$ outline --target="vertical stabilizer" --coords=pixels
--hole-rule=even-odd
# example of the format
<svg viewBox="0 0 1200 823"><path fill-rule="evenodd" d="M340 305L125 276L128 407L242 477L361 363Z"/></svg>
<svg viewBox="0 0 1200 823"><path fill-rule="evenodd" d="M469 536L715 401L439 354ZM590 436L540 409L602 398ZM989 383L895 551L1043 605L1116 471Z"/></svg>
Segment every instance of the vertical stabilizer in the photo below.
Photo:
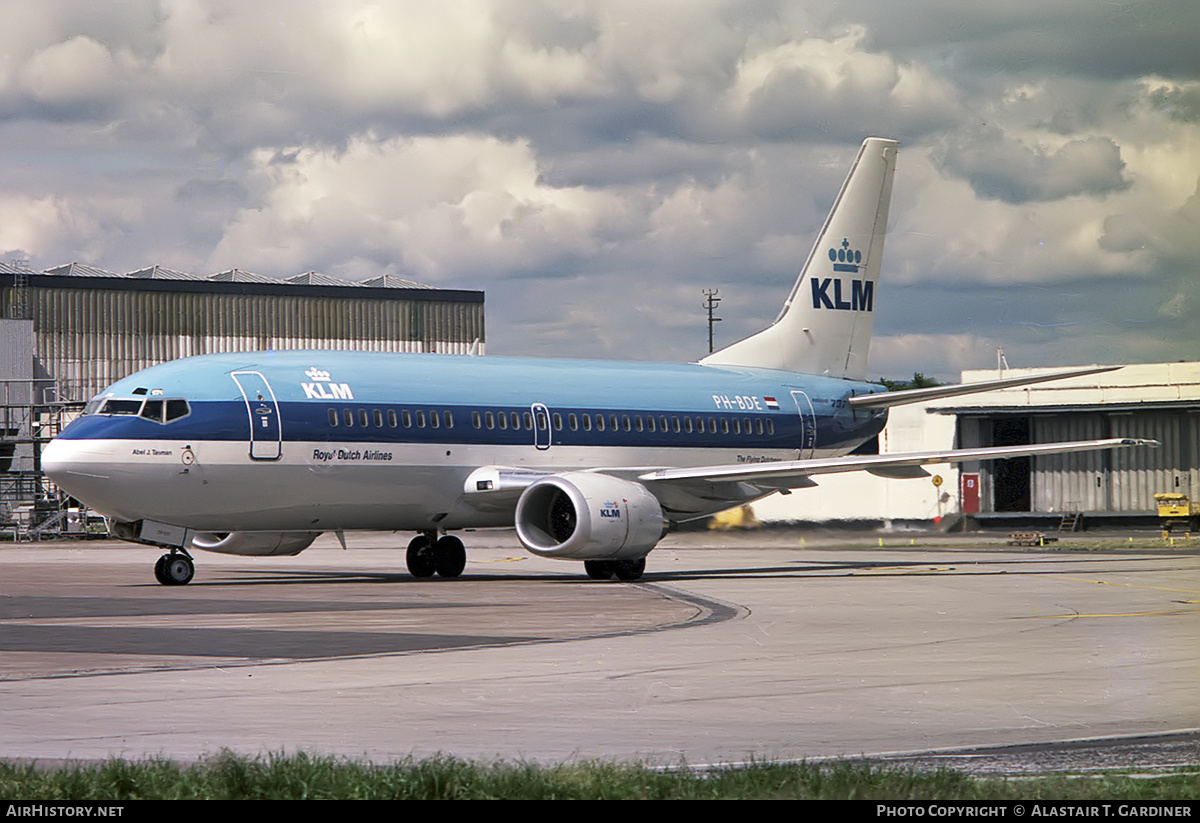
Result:
<svg viewBox="0 0 1200 823"><path fill-rule="evenodd" d="M866 139L779 317L769 328L700 360L704 364L760 367L854 379L864 379L898 145L896 141L878 138Z"/></svg>

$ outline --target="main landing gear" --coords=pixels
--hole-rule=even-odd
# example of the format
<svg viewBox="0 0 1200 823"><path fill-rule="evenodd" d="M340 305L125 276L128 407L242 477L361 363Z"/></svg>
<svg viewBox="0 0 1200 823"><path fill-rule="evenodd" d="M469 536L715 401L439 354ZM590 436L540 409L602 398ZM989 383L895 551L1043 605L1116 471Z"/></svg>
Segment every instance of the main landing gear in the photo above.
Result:
<svg viewBox="0 0 1200 823"><path fill-rule="evenodd" d="M185 585L193 579L195 572L195 566L191 557L182 551L173 551L161 556L155 564L154 573L156 580L162 585Z"/></svg>
<svg viewBox="0 0 1200 823"><path fill-rule="evenodd" d="M641 578L644 572L647 560L643 557L636 560L617 560L613 561L599 560L589 560L584 563L586 573L590 578L598 580L609 580L615 575L620 581L635 581Z"/></svg>
<svg viewBox="0 0 1200 823"><path fill-rule="evenodd" d="M466 557L464 545L461 540L449 534L438 539L436 531L427 531L415 537L409 544L406 555L406 561L409 572L416 578L429 578L436 574L444 578L451 579L459 577L465 569Z"/></svg>

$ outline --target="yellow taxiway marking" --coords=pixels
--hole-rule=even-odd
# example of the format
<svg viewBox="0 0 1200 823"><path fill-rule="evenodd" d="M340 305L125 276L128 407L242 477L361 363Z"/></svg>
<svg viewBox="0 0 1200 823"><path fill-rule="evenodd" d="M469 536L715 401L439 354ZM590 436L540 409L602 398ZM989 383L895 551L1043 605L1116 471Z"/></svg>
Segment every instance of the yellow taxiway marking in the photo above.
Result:
<svg viewBox="0 0 1200 823"><path fill-rule="evenodd" d="M1137 584L1110 582L1108 581L1059 575L1044 574L1040 576L1056 579L1060 579L1081 582L1091 583L1099 585L1107 585L1152 590L1177 592L1191 594L1200 594L1200 591L1193 589L1187 589L1168 587L1139 585Z"/></svg>
<svg viewBox="0 0 1200 823"><path fill-rule="evenodd" d="M1079 613L1048 615L1037 615L1017 616L1017 619L1057 619L1103 617L1126 617L1183 614L1196 612L1200 611L1198 608L1181 609L1120 613Z"/></svg>
<svg viewBox="0 0 1200 823"><path fill-rule="evenodd" d="M888 575L907 574L922 574L932 572L954 571L956 567L928 567L920 568L898 567L888 567L863 571L859 571L849 572L850 576Z"/></svg>

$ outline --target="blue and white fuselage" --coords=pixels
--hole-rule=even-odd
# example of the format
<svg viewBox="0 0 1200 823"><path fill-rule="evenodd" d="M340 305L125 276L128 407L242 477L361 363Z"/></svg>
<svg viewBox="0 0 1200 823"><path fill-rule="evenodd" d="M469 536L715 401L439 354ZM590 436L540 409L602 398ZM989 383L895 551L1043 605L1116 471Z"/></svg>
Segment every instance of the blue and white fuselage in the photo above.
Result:
<svg viewBox="0 0 1200 823"><path fill-rule="evenodd" d="M660 468L772 462L843 455L880 431L887 412L852 412L847 398L882 390L871 384L752 368L330 351L284 351L201 356L153 367L117 383L93 401L87 414L69 426L45 459L53 468L60 452L71 451L71 492L122 521L153 519L201 531L386 529L395 530L455 529L512 524L512 512L472 502L481 496L466 483L482 467L504 467L536 473L619 470L626 474ZM187 414L166 421L157 411L169 400L186 401ZM684 519L728 507L719 503L672 513Z"/></svg>
<svg viewBox="0 0 1200 823"><path fill-rule="evenodd" d="M783 491L813 486L818 474L863 470L894 478L924 476L923 464L1139 445L1141 441L1109 440L905 454L851 455L852 450L882 430L890 405L1090 373L1098 369L891 393L864 381L896 155L896 143L871 137L863 146L777 320L765 329L693 364L679 365L326 351L283 351L199 356L157 366L123 379L102 393L43 452L42 468L62 489L112 518L118 536L171 549L154 568L160 583L186 584L195 572L188 548L248 555L296 554L324 531L415 530L406 561L413 575L457 577L466 565L463 543L448 530L513 525L524 547L542 556L582 560L593 578L638 579L648 555L671 525Z"/></svg>

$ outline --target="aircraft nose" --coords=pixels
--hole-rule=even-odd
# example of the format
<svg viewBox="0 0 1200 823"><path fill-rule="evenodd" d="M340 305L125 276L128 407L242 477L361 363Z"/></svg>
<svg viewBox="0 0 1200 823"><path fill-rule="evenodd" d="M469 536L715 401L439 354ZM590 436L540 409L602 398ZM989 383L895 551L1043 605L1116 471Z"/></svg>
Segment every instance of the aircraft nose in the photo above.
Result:
<svg viewBox="0 0 1200 823"><path fill-rule="evenodd" d="M44 474L60 488L90 505L89 498L95 498L98 490L111 479L106 467L109 455L88 444L88 441L63 440L59 438L51 441L42 452L41 467Z"/></svg>

